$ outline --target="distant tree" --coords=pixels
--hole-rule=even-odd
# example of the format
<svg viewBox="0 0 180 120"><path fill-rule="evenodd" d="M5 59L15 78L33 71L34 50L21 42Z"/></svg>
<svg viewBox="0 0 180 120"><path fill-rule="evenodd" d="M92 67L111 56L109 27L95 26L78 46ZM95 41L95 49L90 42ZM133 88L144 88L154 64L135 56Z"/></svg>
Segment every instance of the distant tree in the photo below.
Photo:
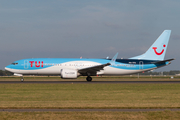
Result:
<svg viewBox="0 0 180 120"><path fill-rule="evenodd" d="M173 75L180 74L180 71L178 70L173 70L171 71L158 72L154 72L148 71L149 72L140 73L140 75Z"/></svg>
<svg viewBox="0 0 180 120"><path fill-rule="evenodd" d="M6 71L0 70L0 76L10 76L14 74L10 72L5 70Z"/></svg>
<svg viewBox="0 0 180 120"><path fill-rule="evenodd" d="M4 75L2 70L0 70L0 76L3 76Z"/></svg>

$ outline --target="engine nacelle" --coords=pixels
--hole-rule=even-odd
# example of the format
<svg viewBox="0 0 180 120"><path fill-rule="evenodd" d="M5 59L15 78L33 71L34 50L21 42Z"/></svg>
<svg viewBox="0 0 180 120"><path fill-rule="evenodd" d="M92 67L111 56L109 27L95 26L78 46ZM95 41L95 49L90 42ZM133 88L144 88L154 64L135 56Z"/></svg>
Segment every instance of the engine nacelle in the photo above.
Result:
<svg viewBox="0 0 180 120"><path fill-rule="evenodd" d="M78 74L77 76L77 70L66 69L62 69L61 72L61 78L75 78L73 79L77 78Z"/></svg>

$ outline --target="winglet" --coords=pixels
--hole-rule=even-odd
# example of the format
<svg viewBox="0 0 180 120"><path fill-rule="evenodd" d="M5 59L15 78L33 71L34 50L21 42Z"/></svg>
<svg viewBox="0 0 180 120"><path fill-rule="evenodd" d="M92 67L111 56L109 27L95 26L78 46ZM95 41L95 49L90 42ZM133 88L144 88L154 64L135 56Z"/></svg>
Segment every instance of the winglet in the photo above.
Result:
<svg viewBox="0 0 180 120"><path fill-rule="evenodd" d="M117 52L115 55L109 63L112 65L115 65L115 62L117 58L118 54Z"/></svg>

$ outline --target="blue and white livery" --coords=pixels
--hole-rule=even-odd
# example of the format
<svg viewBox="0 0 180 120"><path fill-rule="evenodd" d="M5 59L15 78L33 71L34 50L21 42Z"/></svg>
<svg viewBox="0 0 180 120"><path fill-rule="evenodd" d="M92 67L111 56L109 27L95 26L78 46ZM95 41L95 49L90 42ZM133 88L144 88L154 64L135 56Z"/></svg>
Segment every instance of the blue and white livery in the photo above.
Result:
<svg viewBox="0 0 180 120"><path fill-rule="evenodd" d="M127 59L117 59L118 53L111 59L95 59L73 58L40 58L24 59L16 61L9 65L4 68L9 71L14 73L14 75L21 76L21 81L24 81L23 76L24 75L39 75L37 74L43 75L41 74L48 75L59 75L62 77L60 78L65 78L69 79L76 78L79 76L87 76L86 80L91 82L92 78L91 76L104 75L125 75L143 72L146 71L157 69L157 68L165 66L171 63L170 61L175 59L172 59L164 60L165 55L168 44L169 38L170 38L171 30L165 30L153 44L144 54L134 57Z"/></svg>

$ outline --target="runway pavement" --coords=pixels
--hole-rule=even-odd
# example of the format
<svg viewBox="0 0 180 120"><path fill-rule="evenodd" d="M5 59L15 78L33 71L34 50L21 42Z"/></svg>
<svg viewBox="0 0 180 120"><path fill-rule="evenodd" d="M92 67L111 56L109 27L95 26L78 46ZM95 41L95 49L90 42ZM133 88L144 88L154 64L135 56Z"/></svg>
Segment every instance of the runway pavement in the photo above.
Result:
<svg viewBox="0 0 180 120"><path fill-rule="evenodd" d="M167 111L165 110L172 111L180 111L180 109L0 109L0 112L82 112L86 111L91 112L99 112L97 111L102 112L108 111L111 112L142 112L157 111Z"/></svg>
<svg viewBox="0 0 180 120"><path fill-rule="evenodd" d="M174 83L179 84L180 82L180 81L93 81L89 82L85 81L26 81L22 82L18 81L0 81L0 84L129 84L127 83L136 84L168 84L172 83L170 84Z"/></svg>

